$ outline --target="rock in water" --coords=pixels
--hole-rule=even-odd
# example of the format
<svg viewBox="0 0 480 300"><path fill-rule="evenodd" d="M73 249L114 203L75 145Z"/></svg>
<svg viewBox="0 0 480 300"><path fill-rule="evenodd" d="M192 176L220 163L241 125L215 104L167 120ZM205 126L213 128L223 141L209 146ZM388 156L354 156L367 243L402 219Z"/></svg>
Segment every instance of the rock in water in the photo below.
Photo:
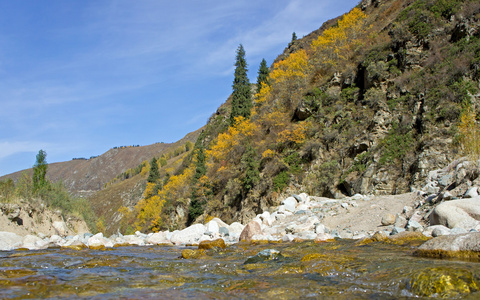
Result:
<svg viewBox="0 0 480 300"><path fill-rule="evenodd" d="M245 241L249 242L251 241L253 236L256 235L262 235L263 233L260 224L256 221L251 221L251 222L247 224L243 230L240 235L239 241Z"/></svg>
<svg viewBox="0 0 480 300"><path fill-rule="evenodd" d="M226 245L224 240L220 238L219 239L213 240L212 241L206 240L199 243L198 249L206 249L204 250L213 249L222 249L226 248Z"/></svg>
<svg viewBox="0 0 480 300"><path fill-rule="evenodd" d="M448 257L469 258L480 259L480 232L469 233L456 235L446 235L437 237L430 240L421 245L414 253L416 255L430 257Z"/></svg>
<svg viewBox="0 0 480 300"><path fill-rule="evenodd" d="M244 264L250 264L268 261L273 260L277 260L283 257L278 250L272 249L265 249L260 252L254 256L250 257L246 260Z"/></svg>
<svg viewBox="0 0 480 300"><path fill-rule="evenodd" d="M21 246L23 241L22 237L14 233L6 232L0 232L0 251L9 251Z"/></svg>

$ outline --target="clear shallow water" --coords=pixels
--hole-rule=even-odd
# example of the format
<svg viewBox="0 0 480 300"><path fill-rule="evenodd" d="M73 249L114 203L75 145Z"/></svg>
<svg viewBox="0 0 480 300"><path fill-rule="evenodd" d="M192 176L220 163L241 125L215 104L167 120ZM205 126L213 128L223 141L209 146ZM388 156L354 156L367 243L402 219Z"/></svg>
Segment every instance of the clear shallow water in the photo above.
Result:
<svg viewBox="0 0 480 300"><path fill-rule="evenodd" d="M306 299L406 299L421 296L441 296L451 298L480 299L480 263L475 262L418 258L411 255L414 245L399 245L376 243L360 246L349 240L340 240L335 242L318 244L311 242L255 245L235 245L219 251L207 250L199 259L181 259L182 247L120 247L100 251L88 250L50 249L39 251L16 251L0 253L0 299L45 298L134 299L184 299L188 298L207 299ZM249 259L265 249L276 249L282 254L275 259Z"/></svg>

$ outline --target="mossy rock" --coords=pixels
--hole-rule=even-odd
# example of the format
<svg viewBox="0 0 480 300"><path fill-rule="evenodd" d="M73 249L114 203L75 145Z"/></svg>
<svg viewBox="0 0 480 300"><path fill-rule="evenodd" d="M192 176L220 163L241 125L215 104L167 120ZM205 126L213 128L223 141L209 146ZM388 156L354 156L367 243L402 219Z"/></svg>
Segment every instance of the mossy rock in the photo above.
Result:
<svg viewBox="0 0 480 300"><path fill-rule="evenodd" d="M225 249L226 247L225 241L223 239L219 238L211 241L207 240L200 242L198 249L202 249L206 250L211 249Z"/></svg>
<svg viewBox="0 0 480 300"><path fill-rule="evenodd" d="M368 244L375 242L384 242L388 240L388 236L385 232L381 231L377 231L372 237L368 237L360 240L354 245L359 246L360 246Z"/></svg>
<svg viewBox="0 0 480 300"><path fill-rule="evenodd" d="M197 259L204 255L205 253L206 252L202 249L196 249L198 250L192 249L184 249L182 252L181 257L185 259Z"/></svg>
<svg viewBox="0 0 480 300"><path fill-rule="evenodd" d="M399 245L406 245L406 244L414 246L415 245L420 245L426 241L430 239L430 238L424 235L420 232L405 231L389 237L388 240L391 243Z"/></svg>
<svg viewBox="0 0 480 300"><path fill-rule="evenodd" d="M409 290L417 296L428 297L440 297L447 298L456 297L480 290L479 289L479 285L470 271L462 269L455 269L444 267L440 267L436 268L430 268L422 270L411 279L408 285Z"/></svg>

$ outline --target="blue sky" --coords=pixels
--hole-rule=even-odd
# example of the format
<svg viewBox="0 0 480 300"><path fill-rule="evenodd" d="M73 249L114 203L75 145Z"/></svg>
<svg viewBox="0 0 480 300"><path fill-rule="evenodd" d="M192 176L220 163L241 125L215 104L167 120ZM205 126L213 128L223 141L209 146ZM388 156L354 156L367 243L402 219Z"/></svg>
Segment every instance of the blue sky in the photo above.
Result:
<svg viewBox="0 0 480 300"><path fill-rule="evenodd" d="M146 145L158 142L175 142L188 133L201 127L231 93L235 55L235 51L240 43L245 47L250 81L255 82L260 61L265 58L270 66L275 57L282 53L294 32L301 37L320 27L324 21L345 13L357 4L359 0L279 0L231 1L209 0L197 1L129 0L103 1L83 0L70 1L60 0L0 0L0 176L31 167L40 148L46 151L49 163L102 154L114 146L131 145Z"/></svg>

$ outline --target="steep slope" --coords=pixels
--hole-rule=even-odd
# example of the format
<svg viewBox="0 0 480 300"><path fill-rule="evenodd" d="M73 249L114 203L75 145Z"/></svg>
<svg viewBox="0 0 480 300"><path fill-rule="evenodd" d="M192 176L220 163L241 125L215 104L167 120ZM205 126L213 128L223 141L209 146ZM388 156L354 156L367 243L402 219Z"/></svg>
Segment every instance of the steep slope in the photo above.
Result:
<svg viewBox="0 0 480 300"><path fill-rule="evenodd" d="M154 231L204 218L214 215L228 222L235 220L244 222L277 202L281 194L306 192L311 195L337 197L355 194L395 194L407 192L423 184L429 171L446 165L460 155L457 146L461 141L457 128L462 114L469 110L478 112L480 108L480 30L480 5L479 1L413 0L365 0L347 14L324 24L320 29L290 44L272 66L269 77L270 83L256 96L251 119L238 119L235 125L229 127L230 103L223 105L211 119L197 141L194 151L172 177L156 187L147 188L150 192L132 210L135 229ZM179 210L191 212L180 220L174 212Z"/></svg>

